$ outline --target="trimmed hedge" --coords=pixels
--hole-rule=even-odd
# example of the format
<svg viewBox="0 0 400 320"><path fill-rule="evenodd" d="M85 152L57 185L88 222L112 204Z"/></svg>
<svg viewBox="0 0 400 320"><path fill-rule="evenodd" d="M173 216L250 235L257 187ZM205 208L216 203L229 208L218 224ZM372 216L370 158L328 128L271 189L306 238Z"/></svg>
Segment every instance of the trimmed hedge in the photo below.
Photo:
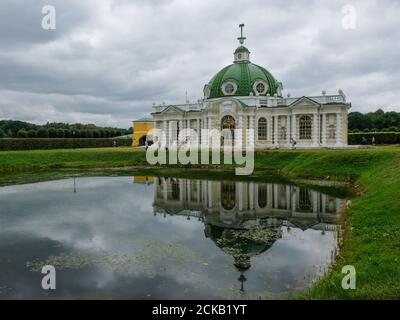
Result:
<svg viewBox="0 0 400 320"><path fill-rule="evenodd" d="M367 132L362 132L358 133L349 133L348 138L348 143L351 145L358 145L363 144L362 138L365 137L367 141L366 140L366 144L371 144L372 142L372 138L375 137L375 144L400 144L400 132L371 132L365 133Z"/></svg>
<svg viewBox="0 0 400 320"><path fill-rule="evenodd" d="M0 151L21 150L55 149L89 148L109 147L113 147L115 141L115 146L132 146L132 139L95 138L2 138L0 141Z"/></svg>

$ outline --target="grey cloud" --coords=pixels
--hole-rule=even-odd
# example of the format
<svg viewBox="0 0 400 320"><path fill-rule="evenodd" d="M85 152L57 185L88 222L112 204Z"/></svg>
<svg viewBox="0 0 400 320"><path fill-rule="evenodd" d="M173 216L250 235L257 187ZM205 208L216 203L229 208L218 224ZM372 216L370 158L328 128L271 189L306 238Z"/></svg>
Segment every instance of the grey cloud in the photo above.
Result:
<svg viewBox="0 0 400 320"><path fill-rule="evenodd" d="M284 84L285 92L294 95L319 94L324 88L331 94L342 88L353 103L353 110L372 111L378 107L399 110L399 106L394 98L399 89L400 69L398 40L400 35L397 25L400 17L400 6L397 1L353 0L357 16L357 30L343 30L341 23L343 17L341 10L347 1L324 2L318 1L248 1L244 7L242 1L195 1L173 0L145 1L90 0L86 1L33 1L11 0L0 3L0 117L28 120L40 123L48 121L77 121L128 126L131 119L151 113L151 103L165 101L169 103L183 102L186 90L192 101L201 97L203 87L219 69L232 62L232 53L237 45L238 23L246 23L246 44L252 52L252 61L269 69L274 76ZM45 32L40 27L42 4L55 4L57 11L57 31ZM43 108L41 113L37 113L37 108Z"/></svg>

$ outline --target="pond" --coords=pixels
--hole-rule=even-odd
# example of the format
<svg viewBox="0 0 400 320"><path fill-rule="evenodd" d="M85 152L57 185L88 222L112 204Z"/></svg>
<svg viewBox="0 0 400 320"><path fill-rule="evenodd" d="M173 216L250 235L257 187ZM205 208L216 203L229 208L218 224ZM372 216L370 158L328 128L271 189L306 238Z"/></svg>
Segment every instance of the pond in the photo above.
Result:
<svg viewBox="0 0 400 320"><path fill-rule="evenodd" d="M281 298L308 288L326 272L335 259L340 228L340 214L346 200L301 187L278 183L223 181L138 176L134 177L84 177L0 188L0 299L237 299ZM44 265L53 265L56 270L56 290L44 290L40 284L44 276L41 272Z"/></svg>

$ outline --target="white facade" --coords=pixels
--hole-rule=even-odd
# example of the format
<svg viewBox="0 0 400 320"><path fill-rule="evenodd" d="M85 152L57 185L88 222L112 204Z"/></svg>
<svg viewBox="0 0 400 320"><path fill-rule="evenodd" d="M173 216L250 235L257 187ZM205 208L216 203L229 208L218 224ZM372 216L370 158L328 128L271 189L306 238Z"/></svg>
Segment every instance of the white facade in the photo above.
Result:
<svg viewBox="0 0 400 320"><path fill-rule="evenodd" d="M292 146L291 142L296 141L296 147L305 148L322 148L326 147L337 148L347 147L348 126L347 117L350 106L342 92L337 95L325 95L313 97L288 98L251 96L245 97L225 97L213 99L203 99L194 104L174 105L159 105L153 106L155 110L153 114L154 128L164 130L168 148L178 139L179 132L183 129L191 128L196 131L199 137L197 143L200 144L204 129L215 129L222 130L225 119L233 120L236 131L235 139L241 140L242 145L253 144L257 149L268 148L287 148ZM254 137L251 132L245 129L254 130Z"/></svg>
<svg viewBox="0 0 400 320"><path fill-rule="evenodd" d="M261 225L270 227L291 226L295 226L305 229L335 230L339 222L340 216L346 201L319 192L296 186L276 183L271 183L236 181L220 181L192 180L176 178L166 178L156 177L154 187L154 199L153 208L155 214L170 215L180 215L202 219L205 223L223 227L238 229L250 229Z"/></svg>

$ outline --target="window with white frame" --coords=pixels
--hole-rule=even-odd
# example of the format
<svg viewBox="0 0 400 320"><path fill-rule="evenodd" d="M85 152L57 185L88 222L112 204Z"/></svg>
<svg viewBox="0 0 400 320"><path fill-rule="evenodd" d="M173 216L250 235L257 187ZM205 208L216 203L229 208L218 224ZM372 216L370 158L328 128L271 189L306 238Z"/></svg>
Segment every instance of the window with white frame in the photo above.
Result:
<svg viewBox="0 0 400 320"><path fill-rule="evenodd" d="M267 140L267 122L266 118L260 118L258 121L258 140L264 141Z"/></svg>
<svg viewBox="0 0 400 320"><path fill-rule="evenodd" d="M304 115L300 117L299 124L299 131L300 139L306 140L310 140L312 136L312 119L311 117L307 115Z"/></svg>

